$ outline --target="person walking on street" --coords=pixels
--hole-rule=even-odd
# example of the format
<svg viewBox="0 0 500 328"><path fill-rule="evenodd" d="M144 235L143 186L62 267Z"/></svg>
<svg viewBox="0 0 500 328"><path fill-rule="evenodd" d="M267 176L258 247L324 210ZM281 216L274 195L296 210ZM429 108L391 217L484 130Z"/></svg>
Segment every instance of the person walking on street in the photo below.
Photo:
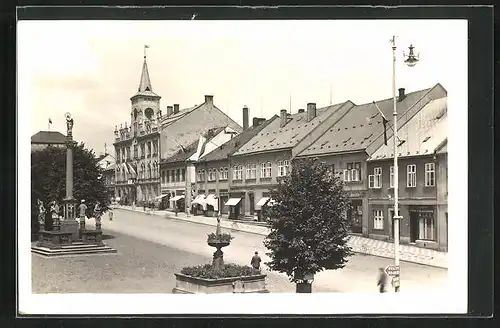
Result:
<svg viewBox="0 0 500 328"><path fill-rule="evenodd" d="M379 287L379 291L380 293L384 293L386 292L387 278L388 278L386 273L385 272L384 268L379 268L379 276L377 286Z"/></svg>
<svg viewBox="0 0 500 328"><path fill-rule="evenodd" d="M113 207L110 206L108 212L109 221L112 221L113 219Z"/></svg>
<svg viewBox="0 0 500 328"><path fill-rule="evenodd" d="M259 270L260 270L260 266L261 260L260 256L259 256L257 251L255 251L254 255L251 260L251 265L254 269Z"/></svg>

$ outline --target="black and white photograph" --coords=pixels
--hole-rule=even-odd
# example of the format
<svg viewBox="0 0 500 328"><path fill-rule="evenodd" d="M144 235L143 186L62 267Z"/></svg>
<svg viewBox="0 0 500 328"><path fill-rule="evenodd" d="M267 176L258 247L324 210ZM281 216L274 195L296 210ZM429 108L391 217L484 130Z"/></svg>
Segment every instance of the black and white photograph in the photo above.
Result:
<svg viewBox="0 0 500 328"><path fill-rule="evenodd" d="M194 16L184 20L20 20L17 24L17 57L19 194L24 195L18 209L19 311L30 314L97 314L330 313L334 314L389 313L461 313L467 309L467 21L461 20L209 20Z"/></svg>

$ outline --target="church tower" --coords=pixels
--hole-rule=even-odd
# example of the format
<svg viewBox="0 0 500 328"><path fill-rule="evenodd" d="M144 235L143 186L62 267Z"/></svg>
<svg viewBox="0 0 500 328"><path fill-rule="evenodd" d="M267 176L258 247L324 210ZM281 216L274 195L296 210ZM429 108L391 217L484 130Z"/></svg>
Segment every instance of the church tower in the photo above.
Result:
<svg viewBox="0 0 500 328"><path fill-rule="evenodd" d="M148 70L147 61L146 50L149 46L144 46L144 61L143 63L140 81L137 93L130 98L131 102L131 132L134 137L139 136L141 130L148 134L148 129L152 127L157 126L161 117L160 102L161 97L155 93L154 94Z"/></svg>

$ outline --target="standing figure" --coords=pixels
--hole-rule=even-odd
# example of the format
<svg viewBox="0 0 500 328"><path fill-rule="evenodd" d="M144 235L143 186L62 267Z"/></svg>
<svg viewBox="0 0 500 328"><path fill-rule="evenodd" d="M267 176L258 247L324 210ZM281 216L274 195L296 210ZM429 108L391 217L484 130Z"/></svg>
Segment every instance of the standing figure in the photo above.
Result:
<svg viewBox="0 0 500 328"><path fill-rule="evenodd" d="M84 230L85 228L85 220L87 208L86 204L84 199L82 199L80 204L79 207L80 226L80 230Z"/></svg>
<svg viewBox="0 0 500 328"><path fill-rule="evenodd" d="M59 231L60 227L59 207L59 206L55 200L50 203L51 206L50 207L51 218L52 216L54 230Z"/></svg>
<svg viewBox="0 0 500 328"><path fill-rule="evenodd" d="M45 216L46 210L44 206L43 201L37 199L38 211L39 211L38 216L38 221L40 226L39 230L42 231L46 230L45 229Z"/></svg>
<svg viewBox="0 0 500 328"><path fill-rule="evenodd" d="M386 288L387 282L387 276L385 272L384 268L379 268L379 276L377 285L379 288L379 292L381 293L385 293L386 291L385 286Z"/></svg>
<svg viewBox="0 0 500 328"><path fill-rule="evenodd" d="M94 207L94 216L95 220L96 230L101 230L101 209L99 201L97 201Z"/></svg>
<svg viewBox="0 0 500 328"><path fill-rule="evenodd" d="M251 265L254 269L259 270L260 270L260 266L261 260L260 256L259 256L257 251L255 251L254 255L251 260Z"/></svg>

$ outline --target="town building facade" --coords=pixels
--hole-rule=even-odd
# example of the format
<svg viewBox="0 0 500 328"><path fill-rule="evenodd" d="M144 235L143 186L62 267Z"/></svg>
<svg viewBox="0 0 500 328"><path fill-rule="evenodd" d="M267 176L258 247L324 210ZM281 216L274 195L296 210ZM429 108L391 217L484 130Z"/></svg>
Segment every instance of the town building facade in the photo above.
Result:
<svg viewBox="0 0 500 328"><path fill-rule="evenodd" d="M417 114L398 129L398 165L399 213L403 218L400 223L400 243L413 244L423 247L446 251L448 242L447 173L447 98L443 97L430 102ZM394 186L394 165L393 136L386 145L382 145L367 159L368 201L368 228L370 237L388 240L394 240L393 210L394 204L393 196Z"/></svg>
<svg viewBox="0 0 500 328"><path fill-rule="evenodd" d="M292 159L313 140L324 133L324 122L333 117L340 116L352 107L352 103L347 102L317 109L315 103L309 103L306 111L301 109L293 115L284 110L280 110L280 116L276 117L257 134L237 150L230 158L230 187L229 200L233 216L254 216L269 200L270 192L282 177L286 176L289 172Z"/></svg>
<svg viewBox="0 0 500 328"><path fill-rule="evenodd" d="M393 107L393 98L355 106L338 119L334 118L329 121L327 131L300 153L298 157L308 157L319 158L323 161L344 181L345 187L351 202L351 208L347 214L350 220L351 232L360 233L366 236L370 235L370 214L368 196L369 185L368 176L371 171L367 166L368 156L384 144L384 126L381 112L387 118L392 117ZM405 123L430 102L446 95L446 90L438 83L435 87L406 94L403 88L399 89L396 106L399 117L398 121L400 125ZM385 137L390 137L393 133L388 122Z"/></svg>

